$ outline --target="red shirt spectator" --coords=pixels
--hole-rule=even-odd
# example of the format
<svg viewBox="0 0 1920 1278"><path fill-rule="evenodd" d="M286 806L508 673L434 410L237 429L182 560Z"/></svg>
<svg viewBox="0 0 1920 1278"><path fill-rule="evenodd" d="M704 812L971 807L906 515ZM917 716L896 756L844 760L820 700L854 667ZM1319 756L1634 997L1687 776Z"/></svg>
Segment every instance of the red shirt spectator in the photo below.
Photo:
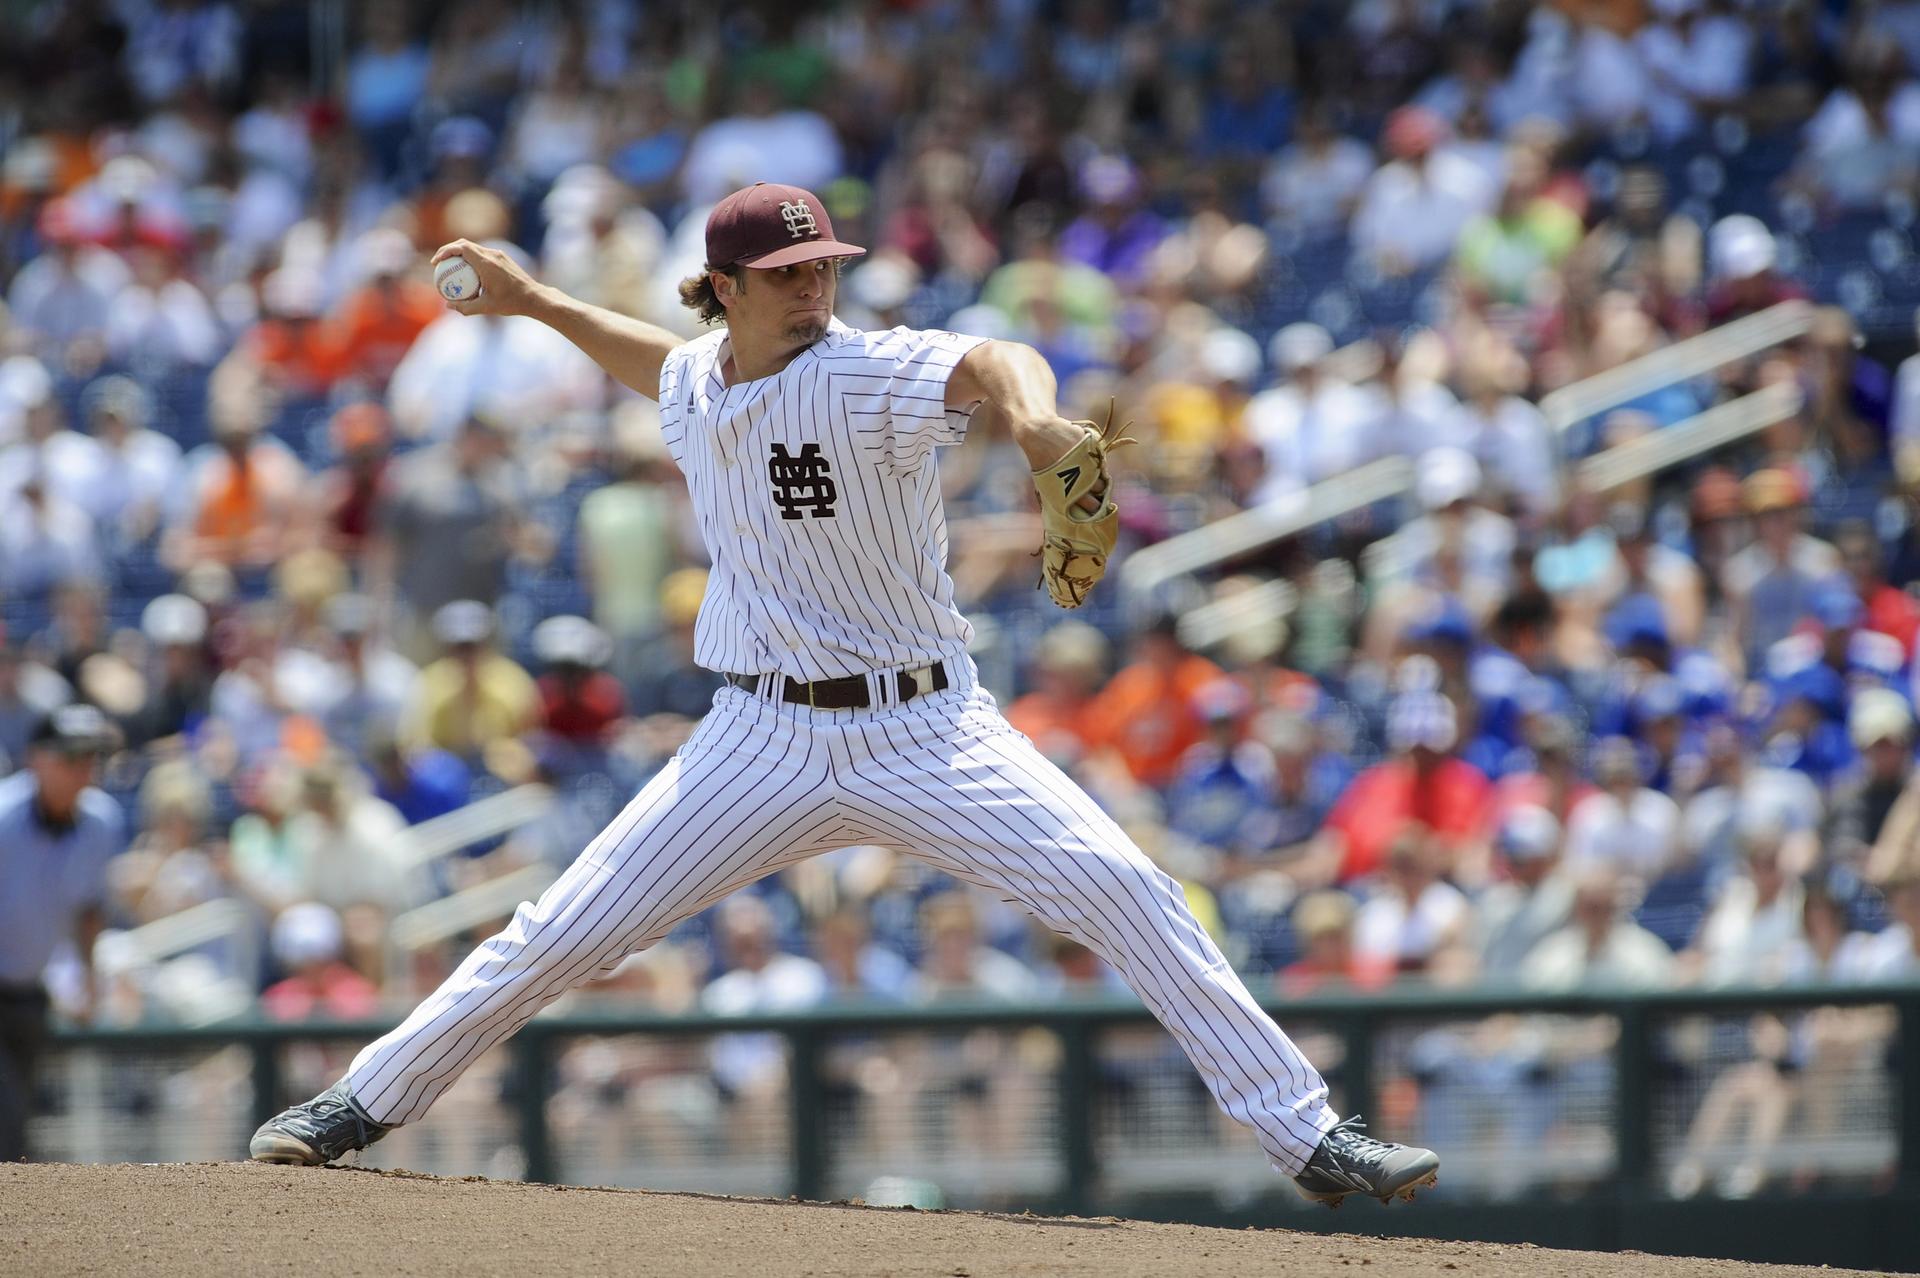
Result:
<svg viewBox="0 0 1920 1278"><path fill-rule="evenodd" d="M260 1004L269 1018L282 1021L298 1021L318 1018L348 1020L370 1016L378 1009L378 990L371 982L340 960L345 933L341 917L326 904L308 901L289 906L274 919L269 946L276 961L293 974L263 991Z"/></svg>
<svg viewBox="0 0 1920 1278"><path fill-rule="evenodd" d="M1365 771L1357 778L1328 817L1327 826L1345 836L1345 848L1338 874L1340 882L1350 882L1376 871L1392 838L1410 821L1425 825L1444 841L1456 844L1480 832L1491 788L1485 776L1470 764L1451 756L1436 756L1426 768L1409 758L1391 759Z"/></svg>
<svg viewBox="0 0 1920 1278"><path fill-rule="evenodd" d="M382 492L390 455L390 425L385 409L374 402L350 404L336 412L330 424L331 443L339 464L321 476L329 544L348 558L358 558L373 530L375 514Z"/></svg>
<svg viewBox="0 0 1920 1278"><path fill-rule="evenodd" d="M1863 523L1844 524L1835 536L1835 545L1841 554L1844 569L1853 582L1864 605L1864 617L1861 628L1887 635L1899 642L1907 659L1911 660L1915 653L1916 639L1920 639L1920 601L1887 581L1883 547L1871 528Z"/></svg>
<svg viewBox="0 0 1920 1278"><path fill-rule="evenodd" d="M1438 693L1410 693L1397 698L1389 715L1388 738L1396 756L1367 770L1356 779L1329 814L1324 832L1336 838L1340 854L1336 878L1344 884L1371 874L1381 866L1388 846L1410 821L1425 826L1450 853L1481 832L1492 787L1482 772L1451 754L1457 730L1453 705Z"/></svg>
<svg viewBox="0 0 1920 1278"><path fill-rule="evenodd" d="M575 676L548 674L537 680L542 704L542 727L556 736L575 742L598 742L604 739L609 729L626 715L625 695L618 680L604 671L594 671Z"/></svg>
<svg viewBox="0 0 1920 1278"><path fill-rule="evenodd" d="M562 615L542 622L530 636L535 655L546 671L538 681L542 726L556 737L581 745L603 742L611 728L628 713L625 693L619 680L602 669L611 656L611 643L605 632L583 617Z"/></svg>
<svg viewBox="0 0 1920 1278"><path fill-rule="evenodd" d="M378 1010L379 996L375 986L353 969L340 961L318 965L268 987L261 996L262 1009L270 1019L281 1021L317 1019L351 1020L369 1017Z"/></svg>

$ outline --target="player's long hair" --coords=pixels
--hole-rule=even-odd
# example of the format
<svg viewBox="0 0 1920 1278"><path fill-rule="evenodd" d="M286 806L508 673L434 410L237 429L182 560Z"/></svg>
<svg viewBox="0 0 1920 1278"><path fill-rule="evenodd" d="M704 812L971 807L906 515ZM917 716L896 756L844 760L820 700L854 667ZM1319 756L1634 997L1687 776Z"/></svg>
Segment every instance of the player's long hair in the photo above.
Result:
<svg viewBox="0 0 1920 1278"><path fill-rule="evenodd" d="M682 305L694 311L702 323L710 325L725 321L726 314L712 282L711 272L705 272L683 279L677 288ZM736 292L744 291L746 268L736 265L720 271L734 281Z"/></svg>

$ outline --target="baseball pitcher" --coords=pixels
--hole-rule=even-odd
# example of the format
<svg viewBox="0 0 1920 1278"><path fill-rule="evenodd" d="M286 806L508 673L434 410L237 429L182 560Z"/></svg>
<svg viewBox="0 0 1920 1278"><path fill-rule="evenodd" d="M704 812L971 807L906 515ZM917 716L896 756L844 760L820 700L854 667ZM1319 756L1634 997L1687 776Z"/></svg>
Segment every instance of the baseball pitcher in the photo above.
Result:
<svg viewBox="0 0 1920 1278"><path fill-rule="evenodd" d="M1044 519L1043 582L1058 605L1077 608L1103 575L1118 523L1107 459L1113 434L1057 413L1055 376L1032 347L938 331L856 331L833 318L839 264L865 251L837 240L821 200L804 189L759 183L721 200L706 224L706 271L681 285L682 300L717 328L697 341L582 303L538 283L501 252L462 240L439 249L434 262L461 255L479 276L479 293L450 304L463 313L526 314L555 327L628 387L658 400L665 441L688 483L713 568L696 629L697 660L726 677L711 710L678 753L535 903L525 904L396 1029L361 1051L340 1083L259 1128L250 1155L265 1162L322 1165L422 1117L465 1068L568 989L606 973L733 891L804 858L847 845L884 844L1016 903L1110 962L1178 1041L1223 1109L1254 1132L1272 1163L1309 1197L1335 1204L1352 1192L1389 1200L1434 1182L1439 1161L1431 1151L1375 1141L1331 1110L1322 1077L1260 1007L1187 908L1181 891L1083 791L1005 721L967 656L972 627L955 607L935 450L963 441L974 407L991 403L1029 459Z"/></svg>

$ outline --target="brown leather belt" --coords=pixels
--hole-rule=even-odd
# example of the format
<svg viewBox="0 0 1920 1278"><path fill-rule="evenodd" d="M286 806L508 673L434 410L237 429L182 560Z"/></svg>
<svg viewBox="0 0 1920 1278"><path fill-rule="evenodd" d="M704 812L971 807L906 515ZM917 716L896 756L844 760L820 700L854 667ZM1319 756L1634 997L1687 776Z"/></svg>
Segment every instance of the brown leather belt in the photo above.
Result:
<svg viewBox="0 0 1920 1278"><path fill-rule="evenodd" d="M806 683L782 676L779 700L818 709L846 709L867 708L870 704L867 676L857 675ZM936 663L931 666L893 673L899 692L899 701L903 703L918 695L948 689L950 683L944 663ZM764 676L726 673L723 677L728 684L757 694Z"/></svg>

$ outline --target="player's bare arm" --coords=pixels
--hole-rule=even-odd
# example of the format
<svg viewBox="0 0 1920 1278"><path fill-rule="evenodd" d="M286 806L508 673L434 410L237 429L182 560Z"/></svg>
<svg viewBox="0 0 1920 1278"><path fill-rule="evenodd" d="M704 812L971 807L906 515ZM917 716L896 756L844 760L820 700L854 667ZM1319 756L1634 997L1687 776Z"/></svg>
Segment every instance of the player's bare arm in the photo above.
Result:
<svg viewBox="0 0 1920 1278"><path fill-rule="evenodd" d="M1104 574L1118 537L1118 507L1112 499L1106 456L1110 448L1130 440L1112 438L1111 419L1106 430L1061 416L1057 407L1057 379L1043 357L1032 347L1016 342L994 341L971 349L956 367L947 384L946 406L956 409L985 401L1008 420L1011 433L1030 461L1044 525L1041 583L1059 607L1081 607Z"/></svg>
<svg viewBox="0 0 1920 1278"><path fill-rule="evenodd" d="M537 281L507 254L497 249L462 239L441 246L432 257L433 264L456 255L465 259L479 276L481 288L474 298L446 303L454 310L467 315L522 315L539 320L566 337L621 383L650 398L658 399L660 373L667 355L684 340L669 330L580 301L551 286Z"/></svg>
<svg viewBox="0 0 1920 1278"><path fill-rule="evenodd" d="M947 382L946 402L949 408L964 409L986 400L1007 420L1011 433L1035 471L1048 468L1081 442L1084 428L1060 415L1057 406L1057 379L1040 352L1023 343L995 339L972 349L961 359Z"/></svg>

